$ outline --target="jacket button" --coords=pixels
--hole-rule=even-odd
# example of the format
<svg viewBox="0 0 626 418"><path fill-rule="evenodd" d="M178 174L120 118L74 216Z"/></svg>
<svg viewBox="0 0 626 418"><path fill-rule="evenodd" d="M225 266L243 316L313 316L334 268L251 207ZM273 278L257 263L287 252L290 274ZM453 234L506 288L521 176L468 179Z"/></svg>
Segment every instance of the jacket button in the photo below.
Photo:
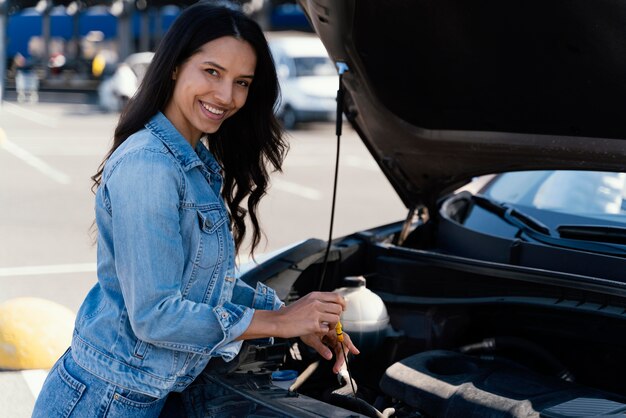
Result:
<svg viewBox="0 0 626 418"><path fill-rule="evenodd" d="M209 219L205 219L204 223L204 227L206 228L210 228L212 225L210 220Z"/></svg>
<svg viewBox="0 0 626 418"><path fill-rule="evenodd" d="M222 318L226 319L227 317L228 319L228 313L224 312L221 314Z"/></svg>
<svg viewBox="0 0 626 418"><path fill-rule="evenodd" d="M265 294L267 293L267 288L265 287L262 288L262 293Z"/></svg>

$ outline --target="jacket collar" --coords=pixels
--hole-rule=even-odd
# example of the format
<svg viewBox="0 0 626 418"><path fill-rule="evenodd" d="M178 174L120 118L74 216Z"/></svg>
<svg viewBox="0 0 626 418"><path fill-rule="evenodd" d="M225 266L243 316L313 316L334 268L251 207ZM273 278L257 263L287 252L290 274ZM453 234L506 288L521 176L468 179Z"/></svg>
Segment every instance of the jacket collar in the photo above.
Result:
<svg viewBox="0 0 626 418"><path fill-rule="evenodd" d="M195 151L191 145L173 125L162 112L158 112L144 126L153 133L170 151L179 162L186 172L193 168L198 166L205 165L208 170L217 174L221 174L221 167L209 150L204 145L202 141L198 141Z"/></svg>

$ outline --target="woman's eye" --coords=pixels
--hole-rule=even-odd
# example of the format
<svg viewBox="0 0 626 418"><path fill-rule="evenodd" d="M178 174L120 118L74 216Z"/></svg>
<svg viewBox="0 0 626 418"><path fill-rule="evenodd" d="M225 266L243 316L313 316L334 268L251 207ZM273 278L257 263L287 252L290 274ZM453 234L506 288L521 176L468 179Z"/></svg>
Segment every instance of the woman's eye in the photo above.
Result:
<svg viewBox="0 0 626 418"><path fill-rule="evenodd" d="M215 76L219 75L218 71L214 69L210 68L205 70L208 74Z"/></svg>
<svg viewBox="0 0 626 418"><path fill-rule="evenodd" d="M249 87L250 85L250 83L249 82L244 80L239 80L241 81L236 82L240 85L244 87Z"/></svg>

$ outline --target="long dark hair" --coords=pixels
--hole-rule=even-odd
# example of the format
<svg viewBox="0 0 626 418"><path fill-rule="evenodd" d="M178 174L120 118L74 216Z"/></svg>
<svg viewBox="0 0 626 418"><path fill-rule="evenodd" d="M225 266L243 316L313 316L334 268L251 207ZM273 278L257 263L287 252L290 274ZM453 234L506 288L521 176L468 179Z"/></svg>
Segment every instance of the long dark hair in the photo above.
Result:
<svg viewBox="0 0 626 418"><path fill-rule="evenodd" d="M216 133L207 135L208 147L224 169L224 185L222 193L231 215L235 243L238 251L246 233L245 215L249 213L253 229L250 253L253 253L261 238L261 232L256 212L259 201L265 195L269 180L268 166L279 172L288 147L282 136L283 132L273 113L279 94L279 87L275 68L267 42L259 25L240 11L228 6L200 2L184 10L172 25L161 42L147 71L139 89L123 110L116 128L112 147L92 178L95 190L100 184L105 163L111 155L129 136L138 131L159 111L163 110L172 97L175 82L171 76L176 68L197 52L207 42L226 36L231 36L248 42L255 50L257 61L254 76L245 105L235 114L224 122ZM247 210L239 205L247 197Z"/></svg>

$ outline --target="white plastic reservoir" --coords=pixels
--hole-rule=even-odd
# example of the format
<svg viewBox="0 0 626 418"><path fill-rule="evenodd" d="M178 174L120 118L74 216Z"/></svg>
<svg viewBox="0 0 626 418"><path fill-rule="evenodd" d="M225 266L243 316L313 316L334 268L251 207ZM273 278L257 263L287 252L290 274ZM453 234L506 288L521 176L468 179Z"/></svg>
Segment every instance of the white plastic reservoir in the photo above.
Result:
<svg viewBox="0 0 626 418"><path fill-rule="evenodd" d="M383 343L389 322L389 317L384 303L381 298L370 290L366 288L366 280L361 276L345 277L346 286L334 290L346 299L346 310L341 314L341 319L343 330L348 333L353 342L361 352L370 352L375 350Z"/></svg>

